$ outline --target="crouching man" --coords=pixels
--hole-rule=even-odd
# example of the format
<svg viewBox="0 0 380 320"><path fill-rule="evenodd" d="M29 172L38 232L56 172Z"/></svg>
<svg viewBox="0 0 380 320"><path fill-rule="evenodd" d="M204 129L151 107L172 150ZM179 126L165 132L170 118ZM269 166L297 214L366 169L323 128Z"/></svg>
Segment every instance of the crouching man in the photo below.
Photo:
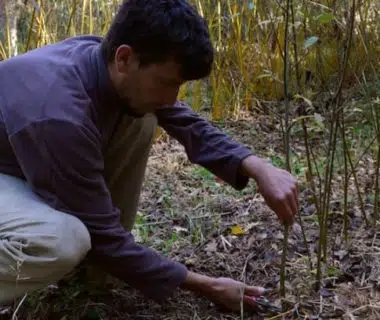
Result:
<svg viewBox="0 0 380 320"><path fill-rule="evenodd" d="M284 222L291 223L298 207L296 181L289 173L268 164L242 145L229 138L177 99L180 86L188 81L205 78L211 73L214 56L206 23L185 0L129 0L122 4L105 38L90 35L70 38L0 62L0 304L42 288L58 280L72 270L86 257L106 271L138 289L148 297L158 300L165 300L178 288L194 291L230 309L240 309L241 291L247 296L262 294L264 289L244 284L229 278L215 278L191 272L182 264L169 260L153 250L136 243L131 233L137 208L149 152L157 125L183 145L190 161L205 168L237 189L243 189L252 178L256 182L267 203Z"/></svg>

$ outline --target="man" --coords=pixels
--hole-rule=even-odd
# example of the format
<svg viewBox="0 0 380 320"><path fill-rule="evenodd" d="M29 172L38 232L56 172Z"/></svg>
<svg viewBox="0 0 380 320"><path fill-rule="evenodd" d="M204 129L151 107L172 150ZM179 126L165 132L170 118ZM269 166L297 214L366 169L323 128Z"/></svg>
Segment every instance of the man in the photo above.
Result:
<svg viewBox="0 0 380 320"><path fill-rule="evenodd" d="M130 0L122 4L106 37L82 36L68 39L7 60L0 63L0 304L4 303L45 286L61 278L87 257L110 273L138 289L148 297L159 300L167 299L177 287L194 291L232 310L240 309L241 291L247 304L250 296L263 294L265 289L247 285L229 278L215 278L191 272L183 265L167 259L151 249L135 243L131 234L148 156L156 126L160 126L184 146L190 161L206 168L236 189L243 189L252 177L266 201L282 221L291 223L298 207L296 180L286 171L273 167L219 131L184 104L177 101L178 90L184 82L209 76L212 67L213 52L206 23L185 0Z"/></svg>

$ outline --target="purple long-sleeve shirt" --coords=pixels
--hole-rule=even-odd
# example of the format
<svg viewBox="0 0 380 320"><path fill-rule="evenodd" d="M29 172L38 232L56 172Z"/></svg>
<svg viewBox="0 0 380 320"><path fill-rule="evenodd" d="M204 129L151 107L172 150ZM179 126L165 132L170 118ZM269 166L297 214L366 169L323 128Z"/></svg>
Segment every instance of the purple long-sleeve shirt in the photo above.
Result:
<svg viewBox="0 0 380 320"><path fill-rule="evenodd" d="M161 300L169 296L183 281L187 272L185 266L170 260L151 249L137 244L131 233L125 231L119 221L119 209L113 205L103 174L103 152L112 133L109 128L121 110L126 110L111 87L108 72L100 51L101 37L82 36L72 38L34 50L22 55L0 62L0 172L25 179L41 198L56 209L73 214L82 220L91 234L92 248L89 256L112 274L138 289L151 298ZM239 172L240 161L252 153L249 149L229 138L195 113L185 104L178 102L175 106L157 111L158 124L184 146L190 161L206 168L238 190L243 189L249 180Z"/></svg>

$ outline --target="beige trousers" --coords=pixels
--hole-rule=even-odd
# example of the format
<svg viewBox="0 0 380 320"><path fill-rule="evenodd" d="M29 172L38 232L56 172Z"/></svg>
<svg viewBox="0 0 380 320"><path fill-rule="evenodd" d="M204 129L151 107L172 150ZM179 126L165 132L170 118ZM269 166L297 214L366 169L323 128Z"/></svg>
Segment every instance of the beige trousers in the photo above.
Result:
<svg viewBox="0 0 380 320"><path fill-rule="evenodd" d="M83 223L73 216L53 209L44 203L35 195L24 181L8 175L0 174L0 304L9 303L25 294L41 289L63 277L77 266L86 256L91 247L90 236ZM120 208L122 225L128 230L132 229L134 222L149 153L154 137L157 121L153 115L148 115L142 118L136 119L125 116L109 145L105 157L105 173L114 203Z"/></svg>

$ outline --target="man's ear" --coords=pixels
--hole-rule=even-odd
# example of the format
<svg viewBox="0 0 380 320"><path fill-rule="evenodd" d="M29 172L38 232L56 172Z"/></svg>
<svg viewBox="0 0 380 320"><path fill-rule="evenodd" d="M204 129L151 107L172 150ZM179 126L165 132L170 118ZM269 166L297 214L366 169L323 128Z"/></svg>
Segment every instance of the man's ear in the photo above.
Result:
<svg viewBox="0 0 380 320"><path fill-rule="evenodd" d="M117 69L118 72L123 73L127 73L129 67L130 67L133 57L133 50L130 46L126 45L122 45L117 48L117 49L115 53L115 65Z"/></svg>

